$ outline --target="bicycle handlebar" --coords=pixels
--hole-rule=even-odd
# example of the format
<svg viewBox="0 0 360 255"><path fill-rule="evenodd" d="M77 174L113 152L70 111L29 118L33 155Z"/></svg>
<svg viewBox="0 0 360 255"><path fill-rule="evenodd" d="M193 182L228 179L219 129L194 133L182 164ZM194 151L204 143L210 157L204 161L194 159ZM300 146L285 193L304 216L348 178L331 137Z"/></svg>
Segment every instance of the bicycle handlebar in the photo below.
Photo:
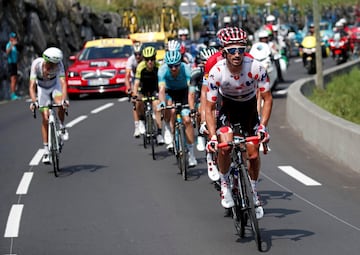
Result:
<svg viewBox="0 0 360 255"><path fill-rule="evenodd" d="M251 136L247 137L241 137L235 141L234 140L232 141L219 143L217 146L219 148L231 147L236 146L250 142L255 142L256 144L260 142L262 139L257 136ZM268 150L268 148L267 143L262 143L263 145L264 150L263 151L264 154L267 154Z"/></svg>

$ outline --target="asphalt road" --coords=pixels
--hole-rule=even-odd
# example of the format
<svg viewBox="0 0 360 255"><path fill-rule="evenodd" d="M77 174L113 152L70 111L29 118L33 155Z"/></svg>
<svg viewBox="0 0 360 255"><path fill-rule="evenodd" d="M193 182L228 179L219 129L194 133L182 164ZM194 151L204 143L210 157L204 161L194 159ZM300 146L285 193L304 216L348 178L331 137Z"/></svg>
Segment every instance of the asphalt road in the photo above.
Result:
<svg viewBox="0 0 360 255"><path fill-rule="evenodd" d="M231 218L224 218L218 194L207 175L204 153L197 152L198 166L190 171L189 181L184 182L178 172L174 157L162 146L156 148L157 159L152 161L150 149L144 150L140 139L133 138L133 124L131 118L131 105L126 100L113 97L85 97L80 100L72 101L67 120L69 126L70 140L66 142L61 158L62 175L58 178L54 177L51 166L42 165L40 157L42 145L40 134L40 118L34 120L28 108L28 102L22 100L0 105L0 160L0 200L0 254L52 255L75 254L130 254L177 254L181 255L204 254L257 254L254 240L250 237L238 239ZM265 216L260 222L265 253L278 255L287 254L357 254L360 247L360 207L360 176L336 163L302 141L301 137L290 128L285 119L286 91L291 82L307 75L300 62L294 58L285 77L286 83L279 84L278 90L274 92L274 106L270 126L270 154L262 156L262 171L258 189L264 204ZM331 60L326 60L326 66L334 65Z"/></svg>

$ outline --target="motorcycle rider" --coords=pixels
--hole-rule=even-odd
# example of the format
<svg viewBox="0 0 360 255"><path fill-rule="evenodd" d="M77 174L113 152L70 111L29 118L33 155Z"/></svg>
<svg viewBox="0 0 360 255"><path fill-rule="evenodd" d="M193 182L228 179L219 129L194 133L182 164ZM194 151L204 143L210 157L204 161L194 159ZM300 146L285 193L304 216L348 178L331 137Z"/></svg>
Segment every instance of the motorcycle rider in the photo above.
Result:
<svg viewBox="0 0 360 255"><path fill-rule="evenodd" d="M272 54L272 58L276 67L278 75L278 78L279 82L284 82L284 81L281 68L280 65L280 58L275 58L273 57L277 55L280 56L280 49L276 46L278 46L275 42L270 40L269 35L269 30L261 30L259 33L258 38L259 36L259 41L264 43L268 44L271 50Z"/></svg>

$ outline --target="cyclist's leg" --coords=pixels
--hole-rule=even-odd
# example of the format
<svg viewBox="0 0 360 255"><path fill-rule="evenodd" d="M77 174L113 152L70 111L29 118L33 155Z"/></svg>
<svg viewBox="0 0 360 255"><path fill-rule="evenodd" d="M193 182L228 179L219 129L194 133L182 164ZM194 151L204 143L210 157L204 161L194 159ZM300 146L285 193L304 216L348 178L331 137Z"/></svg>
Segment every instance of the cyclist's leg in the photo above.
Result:
<svg viewBox="0 0 360 255"><path fill-rule="evenodd" d="M194 152L194 143L195 139L194 132L194 128L192 124L191 119L189 115L190 114L190 110L188 109L183 109L181 113L183 119L184 127L185 125L185 130L186 142L189 155L188 162L189 160L189 166L192 167L197 165L197 161Z"/></svg>
<svg viewBox="0 0 360 255"><path fill-rule="evenodd" d="M45 163L49 163L50 161L49 157L48 140L48 125L49 111L47 107L45 106L47 105L51 102L50 97L51 90L49 90L42 88L38 86L37 89L37 94L39 105L39 110L41 113L42 118L41 129L42 138L44 149L44 153L43 162Z"/></svg>

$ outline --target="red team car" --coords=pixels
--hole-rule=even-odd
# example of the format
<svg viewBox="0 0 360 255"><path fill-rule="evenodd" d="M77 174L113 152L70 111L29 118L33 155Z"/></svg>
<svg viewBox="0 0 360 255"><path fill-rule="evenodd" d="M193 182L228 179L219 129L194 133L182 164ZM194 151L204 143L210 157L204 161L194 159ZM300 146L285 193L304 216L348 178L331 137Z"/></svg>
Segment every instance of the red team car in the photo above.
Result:
<svg viewBox="0 0 360 255"><path fill-rule="evenodd" d="M120 38L109 38L105 39L99 39L86 42L83 49L75 56L71 56L70 60L74 61L72 65L66 70L66 78L68 94L70 99L78 98L82 94L97 94L111 92L126 92L125 81L125 71L127 59L131 56L133 49L132 44L132 40Z"/></svg>

